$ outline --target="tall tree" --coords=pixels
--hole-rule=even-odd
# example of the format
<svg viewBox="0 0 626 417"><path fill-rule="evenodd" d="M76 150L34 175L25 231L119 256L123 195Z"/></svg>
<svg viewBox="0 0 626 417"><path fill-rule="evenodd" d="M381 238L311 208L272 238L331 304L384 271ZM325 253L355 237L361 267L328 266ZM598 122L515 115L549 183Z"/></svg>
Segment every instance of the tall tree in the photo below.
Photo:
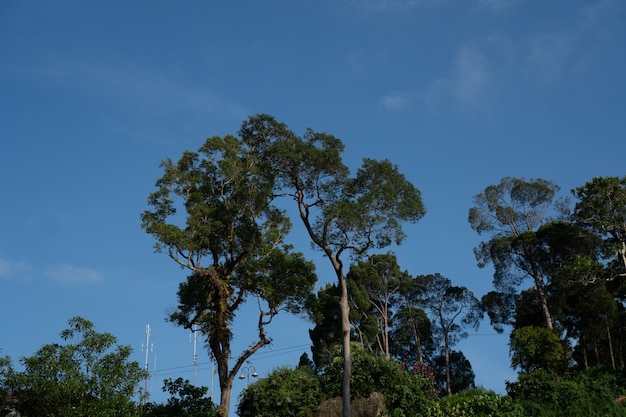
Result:
<svg viewBox="0 0 626 417"><path fill-rule="evenodd" d="M347 276L349 283L349 289L355 288L351 294L351 298L355 299L355 292L361 290L363 297L363 312L364 318L371 318L375 326L375 342L370 345L369 349L372 353L383 356L388 359L390 358L390 338L392 315L392 311L398 298L397 294L407 282L412 281L412 277L405 271L401 271L394 254L378 254L370 257L351 266ZM367 311L371 309L371 314Z"/></svg>
<svg viewBox="0 0 626 417"><path fill-rule="evenodd" d="M351 370L349 305L344 256L363 257L372 249L382 249L394 243L400 244L405 236L401 224L405 222L417 222L425 213L420 193L388 160L381 161L366 159L353 177L349 176L349 170L342 160L343 143L334 136L308 129L301 138L289 130L286 125L267 115L255 115L243 123L240 134L245 143L257 150L264 160L264 169L276 174L275 192L285 197L292 202L314 247L320 250L329 261L336 275L340 292L340 306L344 365L342 397L344 417L350 417L350 380Z"/></svg>
<svg viewBox="0 0 626 417"><path fill-rule="evenodd" d="M198 324L207 337L209 347L216 361L220 390L220 411L224 417L228 415L233 380L246 360L258 350L271 342L264 329L281 310L299 313L311 292L315 281L314 266L299 253L295 253L283 242L291 224L285 213L273 205L273 176L255 161L253 154L244 142L232 136L208 138L197 152L186 151L176 164L169 159L161 164L165 174L156 182L157 190L149 195L148 203L151 208L142 214L142 227L155 238L157 251L164 252L179 265L191 272L186 281L180 284L178 292L178 308L168 318L176 324L190 329ZM260 300L256 340L230 364L233 317L249 295Z"/></svg>
<svg viewBox="0 0 626 417"><path fill-rule="evenodd" d="M133 399L138 384L144 376L144 372L136 361L129 361L132 351L131 347L117 344L117 338L111 333L100 333L95 330L93 323L79 316L68 319L68 328L62 331L60 335L64 343L53 343L42 346L34 355L20 358L23 370L15 370L8 359L0 360L0 386L11 391L13 396L18 402L18 409L24 416L135 416L137 410Z"/></svg>
<svg viewBox="0 0 626 417"><path fill-rule="evenodd" d="M457 393L468 389L475 388L475 375L470 362L465 356L462 351L450 350L449 355L449 363L450 385L452 392ZM446 366L446 359L445 352L434 357L433 363L434 367L434 383L438 392L446 389L448 372Z"/></svg>
<svg viewBox="0 0 626 417"><path fill-rule="evenodd" d="M417 364L424 364L434 349L431 322L426 313L421 307L411 304L408 302L399 307L394 316L390 335L391 343L390 349L392 355L409 368Z"/></svg>
<svg viewBox="0 0 626 417"><path fill-rule="evenodd" d="M574 219L584 226L593 230L603 237L615 255L617 273L615 276L626 277L626 176L621 178L615 177L597 177L588 182L584 186L576 188L572 192L578 198L573 215Z"/></svg>
<svg viewBox="0 0 626 417"><path fill-rule="evenodd" d="M423 275L416 278L424 289L421 301L424 308L430 313L436 333L440 336L445 360L446 390L448 395L452 395L451 360L450 356L451 348L461 339L467 337L467 327L477 329L483 314L480 302L468 288L457 286L453 286L451 280L437 273L429 275Z"/></svg>
<svg viewBox="0 0 626 417"><path fill-rule="evenodd" d="M541 179L527 180L507 177L501 180L500 184L487 186L484 191L474 197L475 206L469 209L469 220L471 227L480 234L487 233L491 234L491 239L482 243L474 250L480 267L484 267L491 261L495 267L494 285L502 300L510 299L520 285L527 277L531 278L538 293L545 326L549 329L553 329L553 321L548 304L545 281L537 255L536 239L533 234L539 226L549 220L551 215L564 215L567 211L566 201L556 198L559 187L551 182ZM489 317L506 317L511 315L498 313ZM491 302L499 298L491 294Z"/></svg>

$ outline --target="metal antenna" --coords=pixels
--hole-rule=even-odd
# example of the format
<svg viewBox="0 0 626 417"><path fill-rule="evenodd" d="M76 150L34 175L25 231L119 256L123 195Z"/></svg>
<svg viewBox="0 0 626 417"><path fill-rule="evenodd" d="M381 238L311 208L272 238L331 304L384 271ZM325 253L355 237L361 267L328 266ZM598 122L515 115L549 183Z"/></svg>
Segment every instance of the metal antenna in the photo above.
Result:
<svg viewBox="0 0 626 417"><path fill-rule="evenodd" d="M150 337L151 331L150 324L146 324L146 343L144 346L142 343L142 352L145 348L145 382L144 391L146 394L146 399L148 395L148 380L150 379L149 368L149 352L153 350L153 344L150 343Z"/></svg>
<svg viewBox="0 0 626 417"><path fill-rule="evenodd" d="M193 385L196 386L197 370L197 344L198 334L199 328L197 324L193 324L192 327L192 335L190 335L190 340L193 340L193 358L194 374Z"/></svg>

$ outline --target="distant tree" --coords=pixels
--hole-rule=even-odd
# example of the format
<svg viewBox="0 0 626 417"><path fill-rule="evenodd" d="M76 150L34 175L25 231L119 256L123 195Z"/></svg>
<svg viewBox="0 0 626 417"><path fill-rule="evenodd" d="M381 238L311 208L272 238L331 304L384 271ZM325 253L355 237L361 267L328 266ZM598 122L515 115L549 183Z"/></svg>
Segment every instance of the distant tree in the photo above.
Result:
<svg viewBox="0 0 626 417"><path fill-rule="evenodd" d="M175 380L169 379L164 380L164 384L162 390L170 394L166 404L147 403L143 415L145 417L213 417L218 415L218 408L211 399L206 397L208 390L207 386L197 387L192 385L189 381L179 377Z"/></svg>
<svg viewBox="0 0 626 417"><path fill-rule="evenodd" d="M206 335L209 348L216 361L220 392L220 410L223 416L228 416L232 383L240 368L251 355L271 342L265 331L266 327L281 310L300 313L311 293L315 282L314 265L283 242L291 224L285 213L273 204L275 178L269 168L261 165L246 142L229 135L207 139L197 152L186 151L176 163L168 159L161 164L164 174L156 183L157 190L150 194L148 201L150 208L141 215L142 227L156 239L156 251L166 252L171 259L191 273L186 281L180 284L178 292L178 308L168 317L173 323L190 329L197 324ZM249 296L259 299L259 311L256 340L231 363L232 322L236 312Z"/></svg>
<svg viewBox="0 0 626 417"><path fill-rule="evenodd" d="M299 361L297 366L300 367L307 369L314 372L315 371L315 367L314 363L309 357L307 353L305 352L300 356Z"/></svg>
<svg viewBox="0 0 626 417"><path fill-rule="evenodd" d="M407 271L401 271L394 254L386 254L384 255L373 255L368 260L364 260L352 265L347 276L351 298L356 304L355 299L361 300L356 309L359 309L361 320L368 320L373 323L375 332L371 341L365 345L372 353L389 359L391 355L391 341L390 337L393 309L397 308L396 303L399 299L398 294L405 284L413 280Z"/></svg>
<svg viewBox="0 0 626 417"><path fill-rule="evenodd" d="M424 364L434 350L434 343L432 331L432 324L425 311L418 305L411 304L409 300L404 299L405 304L398 309L394 316L390 335L391 341L391 352L393 357L410 367L416 363Z"/></svg>
<svg viewBox="0 0 626 417"><path fill-rule="evenodd" d="M68 320L69 327L60 334L64 344L55 343L43 345L34 355L19 359L24 370L15 370L7 357L0 361L0 381L5 390L10 391L17 402L19 411L25 416L135 416L137 412L133 398L136 394L136 387L145 374L137 362L129 360L132 351L130 347L117 344L117 338L110 333L95 332L93 323L78 316Z"/></svg>
<svg viewBox="0 0 626 417"><path fill-rule="evenodd" d="M240 130L241 137L248 146L255 149L261 157L265 171L275 173L275 193L284 196L293 204L314 247L320 250L329 261L336 275L340 292L339 299L344 360L342 403L344 417L350 417L350 381L351 367L350 338L351 334L348 290L343 256L364 257L373 249L381 249L402 242L405 236L402 227L402 222L417 222L425 213L419 190L401 174L396 166L386 160L366 159L352 178L342 159L343 143L336 137L308 129L302 137L297 136L282 123L267 115L257 115L244 122Z"/></svg>
<svg viewBox="0 0 626 417"><path fill-rule="evenodd" d="M457 393L467 389L475 388L475 375L470 362L461 351L451 349L449 353L450 383L451 391ZM444 352L434 357L432 362L434 366L434 381L435 385L438 390L447 392L446 386L447 382L447 378L446 357Z"/></svg>
<svg viewBox="0 0 626 417"><path fill-rule="evenodd" d="M507 177L501 180L500 184L487 186L484 191L474 197L475 206L469 210L469 220L471 227L480 234L487 233L491 234L491 239L480 244L475 251L479 266L483 267L492 262L495 270L494 279L494 286L499 295L490 294L484 305L497 307L499 311L488 316L492 319L511 317L511 313L501 311L508 306L497 302L510 299L522 282L528 277L532 279L539 298L545 326L549 329L553 329L553 321L549 306L545 280L537 253L537 242L534 233L542 224L550 220L550 215L562 216L567 213L566 201L555 198L560 187L544 179L527 180ZM496 330L502 330L501 326L495 326Z"/></svg>
<svg viewBox="0 0 626 417"><path fill-rule="evenodd" d="M467 328L477 329L483 314L480 302L468 288L457 286L453 286L451 280L438 274L426 275L416 277L424 291L421 301L424 308L430 313L435 332L440 338L442 344L445 361L446 383L446 393L451 396L453 392L452 385L451 362L450 355L451 347L455 345L459 340L467 336Z"/></svg>

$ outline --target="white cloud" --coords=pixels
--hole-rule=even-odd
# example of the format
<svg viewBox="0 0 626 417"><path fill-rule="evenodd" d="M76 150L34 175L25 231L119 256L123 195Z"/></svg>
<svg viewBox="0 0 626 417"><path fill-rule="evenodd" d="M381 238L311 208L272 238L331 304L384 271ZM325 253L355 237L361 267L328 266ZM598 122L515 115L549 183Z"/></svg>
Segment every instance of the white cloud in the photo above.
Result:
<svg viewBox="0 0 626 417"><path fill-rule="evenodd" d="M47 268L45 275L54 280L63 284L72 285L89 285L98 284L103 281L102 275L98 272L92 269L84 267L79 267L67 264L61 264Z"/></svg>
<svg viewBox="0 0 626 417"><path fill-rule="evenodd" d="M25 273L30 270L30 266L23 262L16 262L0 258L0 279L19 279L23 278Z"/></svg>
<svg viewBox="0 0 626 417"><path fill-rule="evenodd" d="M557 81L562 75L568 65L573 47L572 42L567 35L561 34L544 34L533 37L529 42L528 47L527 69L529 78L540 81L549 82Z"/></svg>
<svg viewBox="0 0 626 417"><path fill-rule="evenodd" d="M479 7L487 9L491 11L498 11L510 8L514 6L517 0L478 0L478 5Z"/></svg>
<svg viewBox="0 0 626 417"><path fill-rule="evenodd" d="M410 104L410 99L407 93L400 92L392 92L382 97L379 101L382 106L390 110L399 110L406 109Z"/></svg>
<svg viewBox="0 0 626 417"><path fill-rule="evenodd" d="M485 97L489 90L492 77L487 68L484 56L478 50L464 46L459 49L455 58L453 74L453 79L454 93L457 100L462 103L469 104L479 104Z"/></svg>
<svg viewBox="0 0 626 417"><path fill-rule="evenodd" d="M486 57L477 49L463 44L458 48L447 76L433 80L428 86L417 95L429 108L434 109L444 106L450 105L461 111L480 109L485 109L490 106L494 92L492 73L488 69Z"/></svg>

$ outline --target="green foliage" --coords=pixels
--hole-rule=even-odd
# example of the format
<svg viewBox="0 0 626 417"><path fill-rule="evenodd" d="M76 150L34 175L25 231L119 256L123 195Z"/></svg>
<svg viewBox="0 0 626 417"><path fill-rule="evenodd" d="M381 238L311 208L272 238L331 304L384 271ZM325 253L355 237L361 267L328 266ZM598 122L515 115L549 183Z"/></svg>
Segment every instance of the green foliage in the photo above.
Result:
<svg viewBox="0 0 626 417"><path fill-rule="evenodd" d="M73 317L68 321L69 327L61 333L61 337L67 344L46 344L32 356L20 358L24 371L16 371L7 357L0 362L0 375L3 389L12 391L15 398L19 401L18 410L25 416L92 416L97 417L120 416L132 416L136 414L136 408L133 400L137 385L144 375L138 363L129 360L132 350L129 346L118 345L116 337L109 333L97 333L92 323L80 317Z"/></svg>
<svg viewBox="0 0 626 417"><path fill-rule="evenodd" d="M572 377L557 377L547 371L543 370L520 374L517 382L508 384L507 391L514 401L522 406L526 416L547 417L573 416L598 417L617 416L626 416L626 407L614 400L625 394L626 387L623 375L600 368L596 368L586 372L582 372Z"/></svg>
<svg viewBox="0 0 626 417"><path fill-rule="evenodd" d="M367 353L357 345L353 344L353 368L351 384L352 388L351 394L353 398L366 398L376 391L384 395L387 409L393 416L411 416L422 410L426 410L430 402L434 397L434 392L432 380L424 378L418 375L414 375L403 369L396 361L377 358ZM337 355L341 352L335 352L336 354L321 376L321 384L327 397L332 398L341 394L342 358Z"/></svg>
<svg viewBox="0 0 626 417"><path fill-rule="evenodd" d="M318 409L323 397L322 391L318 377L307 367L298 367L294 369L282 367L271 372L268 376L250 384L240 395L237 412L240 417L306 417Z"/></svg>
<svg viewBox="0 0 626 417"><path fill-rule="evenodd" d="M147 403L142 417L169 417L173 416L180 417L212 417L217 416L218 409L211 399L205 397L208 391L208 387L196 387L191 385L189 381L179 377L175 380L170 379L164 380L163 392L167 392L171 395L166 404Z"/></svg>
<svg viewBox="0 0 626 417"><path fill-rule="evenodd" d="M509 346L511 351L511 363L514 368L519 368L525 372L529 372L541 369L555 373L561 373L567 369L567 353L562 342L556 332L550 329L544 327L530 326L526 326L515 330L511 333Z"/></svg>
<svg viewBox="0 0 626 417"><path fill-rule="evenodd" d="M580 200L576 203L573 218L582 226L595 232L604 239L605 258L611 259L608 270L610 278L626 277L626 176L622 177L595 177L584 185L571 191Z"/></svg>
<svg viewBox="0 0 626 417"><path fill-rule="evenodd" d="M482 389L469 389L450 396L444 397L432 403L425 414L425 417L525 417L522 407L507 396L501 396L494 392Z"/></svg>

